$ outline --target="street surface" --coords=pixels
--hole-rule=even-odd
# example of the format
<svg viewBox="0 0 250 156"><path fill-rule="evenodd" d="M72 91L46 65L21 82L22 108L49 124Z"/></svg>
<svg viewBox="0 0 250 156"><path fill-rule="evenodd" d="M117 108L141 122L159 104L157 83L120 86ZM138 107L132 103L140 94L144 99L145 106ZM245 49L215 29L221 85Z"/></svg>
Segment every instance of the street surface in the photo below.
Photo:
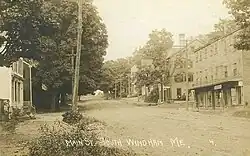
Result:
<svg viewBox="0 0 250 156"><path fill-rule="evenodd" d="M181 156L188 155L192 156L196 155L201 156L250 156L250 120L245 118L232 117L231 115L219 115L205 114L189 111L188 113L185 109L167 108L160 108L156 106L151 107L147 106L139 107L134 105L135 102L131 100L122 100L118 101L112 100L107 101L100 101L96 104L97 101L91 101L82 104L89 108L87 114L108 124L103 135L108 138L104 143L111 146L117 146L126 149L130 148L139 153L146 154L153 156Z"/></svg>

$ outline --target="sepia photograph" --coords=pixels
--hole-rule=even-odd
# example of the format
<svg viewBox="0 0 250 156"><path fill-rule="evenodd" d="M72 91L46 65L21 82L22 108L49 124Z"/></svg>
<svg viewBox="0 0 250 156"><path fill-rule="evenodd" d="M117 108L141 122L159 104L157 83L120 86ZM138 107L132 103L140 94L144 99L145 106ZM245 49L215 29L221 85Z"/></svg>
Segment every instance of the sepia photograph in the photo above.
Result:
<svg viewBox="0 0 250 156"><path fill-rule="evenodd" d="M0 0L0 156L250 156L250 4L250 0Z"/></svg>

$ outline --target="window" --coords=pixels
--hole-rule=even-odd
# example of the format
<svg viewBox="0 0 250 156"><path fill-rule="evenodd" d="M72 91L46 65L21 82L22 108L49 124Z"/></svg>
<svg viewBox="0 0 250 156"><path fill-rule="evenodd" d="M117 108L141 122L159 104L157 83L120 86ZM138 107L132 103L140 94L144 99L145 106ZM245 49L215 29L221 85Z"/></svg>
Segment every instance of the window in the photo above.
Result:
<svg viewBox="0 0 250 156"><path fill-rule="evenodd" d="M228 67L226 66L224 66L224 74L225 78L228 77Z"/></svg>
<svg viewBox="0 0 250 156"><path fill-rule="evenodd" d="M196 84L198 84L199 80L199 76L197 71L195 76L196 78Z"/></svg>
<svg viewBox="0 0 250 156"><path fill-rule="evenodd" d="M18 82L17 93L18 93L17 97L18 97L17 99L18 105L21 101L20 94L21 96L20 92L21 94L21 84L22 83Z"/></svg>
<svg viewBox="0 0 250 156"><path fill-rule="evenodd" d="M214 50L215 56L218 52L218 45L217 41L214 45Z"/></svg>
<svg viewBox="0 0 250 156"><path fill-rule="evenodd" d="M237 64L235 62L233 65L233 76L237 76Z"/></svg>
<svg viewBox="0 0 250 156"><path fill-rule="evenodd" d="M214 68L210 67L210 72L209 70L210 74L210 78L212 82L213 80L213 76L214 72L213 74L213 69Z"/></svg>
<svg viewBox="0 0 250 156"><path fill-rule="evenodd" d="M196 52L196 64L198 62L199 58L199 54L200 53Z"/></svg>
<svg viewBox="0 0 250 156"><path fill-rule="evenodd" d="M17 90L17 82L14 82L14 100L16 103L17 99L17 93L18 95Z"/></svg>
<svg viewBox="0 0 250 156"><path fill-rule="evenodd" d="M200 83L202 83L202 71L200 71Z"/></svg>
<svg viewBox="0 0 250 156"><path fill-rule="evenodd" d="M199 51L200 55L200 61L202 61L202 51Z"/></svg>
<svg viewBox="0 0 250 156"><path fill-rule="evenodd" d="M214 56L213 55L213 50L210 46L210 57Z"/></svg>
<svg viewBox="0 0 250 156"><path fill-rule="evenodd" d="M208 76L207 78L208 72L207 68L205 71L205 82L209 81L208 80Z"/></svg>
<svg viewBox="0 0 250 156"><path fill-rule="evenodd" d="M177 99L180 99L182 95L182 91L181 88L177 88Z"/></svg>
<svg viewBox="0 0 250 156"><path fill-rule="evenodd" d="M206 60L207 56L207 48L205 48L204 53L204 57Z"/></svg>
<svg viewBox="0 0 250 156"><path fill-rule="evenodd" d="M188 77L188 81L191 82L193 82L193 74L190 73Z"/></svg>
<svg viewBox="0 0 250 156"><path fill-rule="evenodd" d="M219 67L217 65L215 72L215 79L219 79L218 78Z"/></svg>

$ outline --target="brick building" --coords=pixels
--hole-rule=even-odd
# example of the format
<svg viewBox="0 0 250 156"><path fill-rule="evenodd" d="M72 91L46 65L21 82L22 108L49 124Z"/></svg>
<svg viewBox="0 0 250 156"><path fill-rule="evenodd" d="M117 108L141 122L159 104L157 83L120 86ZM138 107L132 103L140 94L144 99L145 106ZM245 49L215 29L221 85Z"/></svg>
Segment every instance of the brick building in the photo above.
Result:
<svg viewBox="0 0 250 156"><path fill-rule="evenodd" d="M239 29L229 34L198 49L194 51L193 64L193 68L189 69L194 73L194 81L189 89L194 90L195 94L195 98L199 106L208 107L231 106L236 105L242 105L250 101L250 75L248 74L250 70L250 53L245 51L236 50L233 46L235 42L235 37L239 31Z"/></svg>

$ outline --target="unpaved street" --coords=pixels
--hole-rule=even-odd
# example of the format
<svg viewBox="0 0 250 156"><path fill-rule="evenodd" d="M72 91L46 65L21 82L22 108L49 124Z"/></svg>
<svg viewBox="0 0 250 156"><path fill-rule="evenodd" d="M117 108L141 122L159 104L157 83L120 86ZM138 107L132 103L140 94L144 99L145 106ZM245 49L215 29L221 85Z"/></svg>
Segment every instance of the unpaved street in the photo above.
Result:
<svg viewBox="0 0 250 156"><path fill-rule="evenodd" d="M108 144L113 143L113 145L123 148L131 148L137 152L153 156L195 156L193 155L202 156L250 156L250 119L233 117L230 115L218 115L204 114L191 111L187 112L183 109L168 108L150 107L149 106L141 107L133 105L130 101L102 101L99 101L97 106L95 101L84 103L82 104L91 107L87 112L87 114L107 123L107 127L104 136L110 138L109 141L104 143ZM131 141L136 141L133 146ZM96 110L95 107L90 105L96 105Z"/></svg>

